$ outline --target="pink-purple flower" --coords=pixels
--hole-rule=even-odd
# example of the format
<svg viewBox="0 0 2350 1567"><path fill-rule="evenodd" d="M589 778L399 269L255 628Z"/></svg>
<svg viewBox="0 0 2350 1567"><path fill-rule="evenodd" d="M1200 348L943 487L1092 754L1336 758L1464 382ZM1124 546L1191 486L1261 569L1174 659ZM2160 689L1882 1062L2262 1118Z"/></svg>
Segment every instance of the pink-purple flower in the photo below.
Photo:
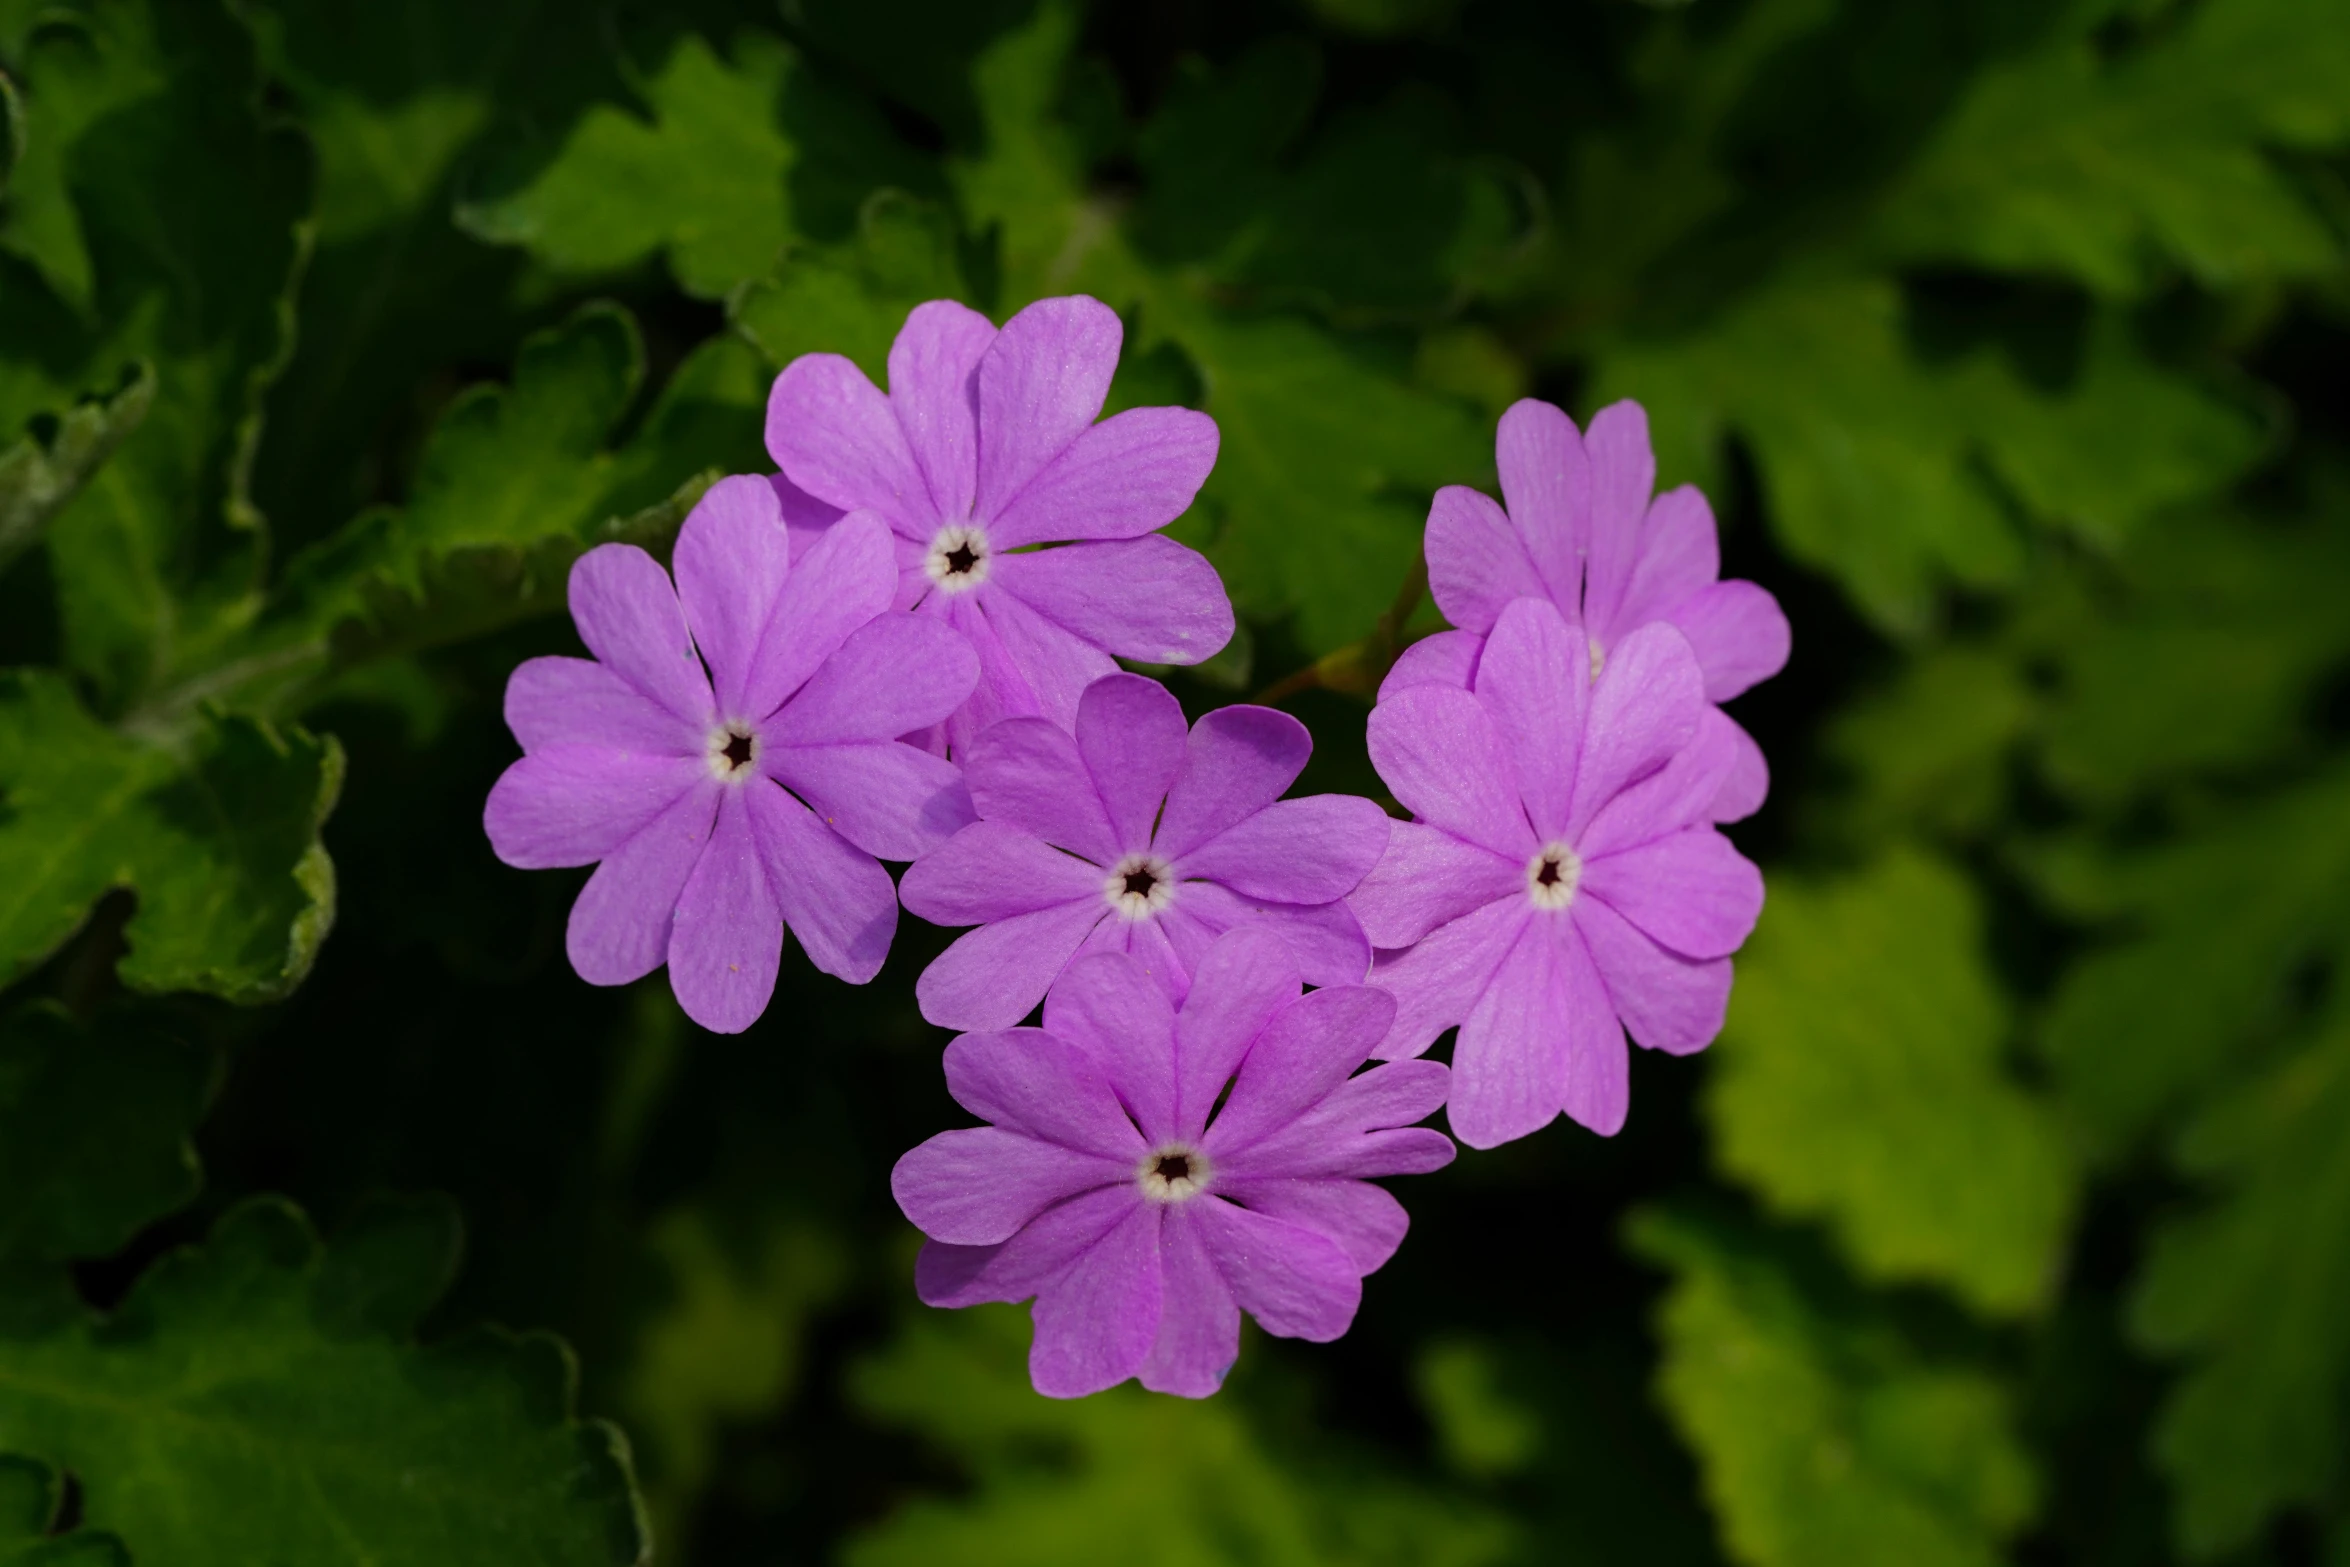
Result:
<svg viewBox="0 0 2350 1567"><path fill-rule="evenodd" d="M1066 965L1082 952L1128 952L1177 1001L1184 996L1217 936L1240 925L1263 925L1286 940L1305 979L1317 985L1358 984L1370 966L1371 945L1343 900L1378 860L1387 842L1390 819L1370 800L1333 794L1281 800L1308 761L1312 740L1298 720L1268 708L1235 705L1212 712L1188 730L1180 705L1164 687L1140 676L1116 673L1090 684L1078 705L1072 732L1041 718L1010 718L987 729L961 753L978 820L908 868L900 890L906 908L937 925L980 927L962 936L923 973L916 991L924 1017L958 1029L1006 1028L1028 1016Z"/></svg>
<svg viewBox="0 0 2350 1567"><path fill-rule="evenodd" d="M1506 606L1520 596L1546 597L1585 638L1596 666L1641 626L1666 622L1684 634L1698 663L1707 701L1722 704L1783 668L1790 652L1789 624L1769 591L1744 580L1720 581L1716 524L1702 493L1687 485L1653 496L1655 469L1645 411L1629 400L1599 410L1586 435L1556 406L1528 398L1514 405L1500 420L1495 451L1507 510L1477 490L1457 485L1438 491L1428 518L1425 546L1432 595L1456 630L1431 636L1405 651L1383 684L1382 696L1424 683L1469 685L1484 639ZM1710 811L1716 821L1738 820L1760 807L1769 783L1760 747L1732 722L1736 761Z"/></svg>
<svg viewBox="0 0 2350 1567"><path fill-rule="evenodd" d="M893 1170L892 1189L906 1216L929 1237L917 1265L917 1293L934 1307L1035 1298L1031 1378L1041 1394L1078 1397L1136 1377L1153 1390L1197 1397L1215 1392L1237 1356L1241 1312L1273 1334L1326 1342L1346 1332L1359 1303L1362 1279L1392 1256L1408 1227L1403 1207L1366 1177L1434 1171L1454 1156L1443 1133L1413 1126L1444 1101L1447 1072L1437 1062L1396 1062L1357 1072L1387 1029L1395 1004L1380 990L1350 985L1301 995L1289 949L1263 931L1237 931L1213 946L1180 1013L1134 959L1105 953L1072 965L1051 992L1043 1028L961 1036L947 1047L945 1066L953 1097L988 1125L941 1133L907 1154Z"/></svg>
<svg viewBox="0 0 2350 1567"><path fill-rule="evenodd" d="M1219 432L1209 416L1182 407L1138 407L1097 422L1119 357L1123 329L1115 311L1087 296L1038 300L997 330L984 316L950 300L930 301L911 312L890 353L886 396L841 355L805 354L777 378L767 414L767 447L789 483L822 505L879 514L896 533L897 606L944 619L973 644L983 673L976 691L932 743L957 749L1000 718L1035 714L1067 728L1087 685L1117 668L1112 655L1157 663L1196 664L1228 642L1235 622L1220 579L1202 555L1156 533L1186 510L1215 462Z"/></svg>
<svg viewBox="0 0 2350 1567"><path fill-rule="evenodd" d="M971 820L968 799L953 765L894 737L940 721L966 699L979 675L973 650L945 624L889 610L897 579L890 534L876 517L844 517L795 559L774 491L764 479L738 476L715 485L685 523L674 552L675 581L634 545L602 545L575 563L568 591L575 624L595 659L533 658L512 674L504 711L525 753L495 784L484 822L499 858L524 868L598 865L571 910L566 946L575 970L592 984L626 984L665 963L684 1011L711 1030L738 1032L760 1016L772 994L787 924L818 969L859 984L877 973L895 930L895 890L877 858L910 860Z"/></svg>
<svg viewBox="0 0 2350 1567"><path fill-rule="evenodd" d="M1449 1124L1463 1143L1487 1148L1537 1130L1561 1112L1603 1135L1620 1128L1628 1106L1627 1030L1642 1046L1680 1054L1702 1048L1719 1032L1732 979L1730 956L1750 932L1762 905L1762 877L1710 822L1711 807L1738 760L1727 722L1708 702L1699 664L1682 632L1667 623L1643 625L1614 644L1594 680L1586 638L1546 599L1521 598L1498 612L1468 689L1432 682L1386 695L1369 718L1369 754L1382 779L1417 820L1395 825L1386 854L1349 900L1380 953L1371 981L1397 996L1397 1015L1378 1055L1413 1056L1457 1024Z"/></svg>

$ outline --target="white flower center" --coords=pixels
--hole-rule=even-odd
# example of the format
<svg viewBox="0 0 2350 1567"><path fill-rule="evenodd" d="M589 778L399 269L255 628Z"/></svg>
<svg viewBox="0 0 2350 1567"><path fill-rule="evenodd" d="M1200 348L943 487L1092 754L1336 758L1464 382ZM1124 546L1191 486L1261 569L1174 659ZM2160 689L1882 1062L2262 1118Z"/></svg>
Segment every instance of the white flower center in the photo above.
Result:
<svg viewBox="0 0 2350 1567"><path fill-rule="evenodd" d="M1139 851L1123 857L1112 869L1103 884L1105 900L1124 918L1138 921L1153 916L1167 907L1173 899L1175 882L1172 867L1164 857Z"/></svg>
<svg viewBox="0 0 2350 1567"><path fill-rule="evenodd" d="M711 774L721 781L739 782L752 774L761 749L760 735L746 723L737 720L712 728L707 742L706 755Z"/></svg>
<svg viewBox="0 0 2350 1567"><path fill-rule="evenodd" d="M955 593L967 591L984 583L989 576L991 553L985 530L976 524L951 524L941 528L934 536L924 560L926 574L935 587L944 592Z"/></svg>
<svg viewBox="0 0 2350 1567"><path fill-rule="evenodd" d="M1146 1200L1170 1204L1185 1201L1206 1189L1210 1171L1209 1161L1200 1149L1185 1143L1167 1143L1153 1150L1138 1163L1136 1185Z"/></svg>
<svg viewBox="0 0 2350 1567"><path fill-rule="evenodd" d="M1604 651L1596 636L1588 639L1591 678L1595 681L1600 677L1604 663Z"/></svg>
<svg viewBox="0 0 2350 1567"><path fill-rule="evenodd" d="M1529 898L1536 908L1550 911L1563 910L1571 904L1583 869L1582 860L1563 842L1546 845L1529 863L1526 872Z"/></svg>

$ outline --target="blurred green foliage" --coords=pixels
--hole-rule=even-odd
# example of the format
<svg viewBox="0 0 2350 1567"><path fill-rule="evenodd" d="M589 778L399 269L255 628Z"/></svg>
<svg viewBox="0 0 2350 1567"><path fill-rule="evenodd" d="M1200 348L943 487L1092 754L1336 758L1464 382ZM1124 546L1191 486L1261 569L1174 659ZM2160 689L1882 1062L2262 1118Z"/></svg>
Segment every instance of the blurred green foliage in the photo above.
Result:
<svg viewBox="0 0 2350 1567"><path fill-rule="evenodd" d="M0 1560L32 1562L1300 1562L2274 1565L2350 1560L2350 1011L2350 19L2325 0L1688 0L1140 0L607 0L582 10L507 0L0 0L0 982ZM1772 802L1736 834L1772 885L1715 1051L1640 1065L1631 1126L1604 1144L1566 1125L1410 1185L1413 1232L1338 1345L1250 1340L1229 1392L1203 1406L1123 1390L1068 1406L1027 1391L1019 1311L921 1312L885 1174L899 1151L956 1119L909 986L940 937L909 922L881 979L851 992L790 957L769 1017L738 1039L698 1033L655 981L617 994L580 985L561 957L572 878L507 871L480 840L509 668L577 645L559 609L569 562L610 538L661 548L714 474L759 470L766 383L799 352L844 351L876 375L908 306L952 295L993 313L1082 289L1128 322L1115 403L1188 402L1220 420L1221 461L1179 534L1216 562L1244 621L1228 654L1173 683L1194 710L1272 686L1316 731L1313 787L1369 791L1360 702L1395 649L1430 491L1492 481L1491 423L1515 396L1647 403L1664 480L1707 487L1730 569L1776 591L1797 628L1790 669L1735 705L1774 763Z"/></svg>

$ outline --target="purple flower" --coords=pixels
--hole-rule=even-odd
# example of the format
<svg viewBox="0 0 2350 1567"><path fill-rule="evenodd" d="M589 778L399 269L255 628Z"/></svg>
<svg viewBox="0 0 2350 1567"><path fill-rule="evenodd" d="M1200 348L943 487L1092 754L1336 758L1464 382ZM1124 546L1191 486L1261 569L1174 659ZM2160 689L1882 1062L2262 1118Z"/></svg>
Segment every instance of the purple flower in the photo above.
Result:
<svg viewBox="0 0 2350 1567"><path fill-rule="evenodd" d="M1273 1334L1328 1342L1346 1332L1360 1300L1361 1280L1391 1257L1408 1227L1403 1207L1364 1177L1426 1172L1449 1164L1455 1150L1441 1132L1411 1126L1444 1102L1447 1073L1437 1062L1399 1062L1354 1075L1390 1023L1393 999L1367 986L1322 989L1302 997L1289 949L1263 932L1237 931L1215 943L1180 1014L1135 960L1108 953L1074 963L1053 989L1043 1028L959 1036L945 1051L947 1083L957 1102L990 1125L942 1133L905 1155L891 1175L902 1211L929 1237L917 1265L917 1292L927 1304L949 1307L1035 1297L1031 1380L1047 1396L1082 1396L1138 1375L1148 1389L1197 1397L1215 1392L1236 1357L1243 1309Z"/></svg>
<svg viewBox="0 0 2350 1567"><path fill-rule="evenodd" d="M1343 899L1380 858L1391 822L1372 801L1337 794L1280 800L1311 754L1311 737L1297 720L1267 708L1234 705L1210 713L1188 732L1180 705L1162 686L1139 676L1118 673L1090 684L1077 707L1073 734L1041 718L1009 719L986 730L962 755L978 820L909 868L899 890L908 910L938 925L977 925L930 965L916 986L922 1014L935 1024L960 1029L1006 1028L1026 1018L1067 964L1081 952L1129 952L1179 1002L1217 936L1243 923L1269 926L1285 937L1307 981L1320 985L1360 983L1370 966L1371 946Z"/></svg>
<svg viewBox="0 0 2350 1567"><path fill-rule="evenodd" d="M1615 645L1594 681L1586 642L1545 599L1519 599L1500 612L1478 662L1472 691L1431 683L1387 695L1369 717L1369 756L1416 823L1397 823L1383 858L1350 899L1373 943L1382 950L1370 981L1395 993L1399 1009L1380 1056L1415 1056L1457 1023L1450 1122L1461 1142L1487 1148L1537 1130L1561 1111L1604 1136L1620 1128L1629 1102L1625 1028L1644 1046L1680 1054L1703 1048L1719 1030L1732 980L1730 955L1751 931L1763 899L1761 875L1708 821L1709 806L1738 759L1724 728L1710 723L1699 666L1681 632L1663 623L1638 628Z"/></svg>
<svg viewBox="0 0 2350 1567"><path fill-rule="evenodd" d="M1709 506L1698 489L1685 485L1650 499L1656 472L1645 412L1637 402L1621 401L1597 413L1586 436L1554 405L1527 398L1504 413L1497 434L1497 459L1507 510L1473 488L1454 486L1437 492L1424 539L1432 595L1456 630L1429 637L1408 650L1385 679L1381 696L1429 682L1468 687L1485 637L1509 602L1523 596L1545 597L1586 637L1595 669L1635 630L1663 621L1682 631L1696 657L1707 701L1719 705L1783 668L1790 651L1790 625L1769 591L1744 580L1720 581L1717 532ZM1738 820L1760 807L1769 783L1762 751L1739 725L1728 722L1737 762L1709 813L1717 821Z"/></svg>
<svg viewBox="0 0 2350 1567"><path fill-rule="evenodd" d="M893 737L938 721L967 697L978 676L973 651L951 628L888 609L896 581L888 531L873 517L846 517L795 560L772 487L759 477L734 477L715 485L687 519L675 549L676 586L645 551L617 543L592 550L573 566L568 597L580 635L596 658L538 657L516 668L506 692L506 720L525 751L492 788L484 823L497 855L519 868L599 864L572 908L566 945L575 970L592 984L626 984L667 962L676 998L695 1021L721 1033L744 1030L769 1002L787 924L818 968L856 984L873 978L895 932L895 891L876 858L911 859L970 821L968 800L953 765Z"/></svg>
<svg viewBox="0 0 2350 1567"><path fill-rule="evenodd" d="M1096 424L1121 351L1122 325L1113 310L1084 295L1034 302L997 331L984 316L950 300L930 301L911 312L890 353L886 397L845 357L816 353L794 360L775 382L767 417L767 447L789 482L819 503L880 514L897 534L898 607L944 618L978 650L982 673L977 691L931 742L956 748L1004 716L1039 715L1067 728L1088 683L1117 669L1112 657L1191 665L1227 643L1235 622L1220 579L1200 554L1154 532L1184 513L1215 462L1219 432L1208 415L1177 407L1134 408Z"/></svg>

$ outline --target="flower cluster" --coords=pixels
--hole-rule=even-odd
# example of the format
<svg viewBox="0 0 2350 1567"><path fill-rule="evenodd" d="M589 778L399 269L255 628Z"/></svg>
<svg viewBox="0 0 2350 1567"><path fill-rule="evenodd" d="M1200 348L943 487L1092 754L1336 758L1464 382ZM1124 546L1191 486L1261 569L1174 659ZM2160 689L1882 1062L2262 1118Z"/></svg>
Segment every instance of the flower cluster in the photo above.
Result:
<svg viewBox="0 0 2350 1567"><path fill-rule="evenodd" d="M505 715L524 752L492 788L484 821L495 852L517 867L596 866L571 910L568 955L590 983L627 984L664 965L687 1015L716 1031L746 1029L770 1002L787 930L820 970L859 985L879 972L903 908L964 932L918 979L922 1015L960 1033L944 1049L949 1090L984 1126L939 1133L898 1162L892 1191L927 1240L915 1282L931 1305L1034 1299L1033 1383L1075 1397L1127 1380L1190 1397L1215 1392L1235 1359L1242 1312L1276 1335L1334 1339L1407 1229L1403 1208L1370 1178L1432 1171L1453 1159L1453 1140L1418 1123L1445 1108L1454 1136L1479 1149L1528 1134L1562 1113L1605 1135L1626 1117L1630 1038L1670 1053L1702 1049L1720 1028L1736 950L1760 913L1762 878L1717 829L1759 807L1768 782L1759 748L1718 706L1785 663L1788 626L1764 589L1721 580L1712 515L1693 488L1657 495L1643 412L1618 403L1581 432L1555 407L1522 401L1499 426L1503 505L1457 486L1436 495L1425 538L1432 593L1452 624L1398 659L1368 720L1370 758L1410 821L1348 795L1287 797L1312 751L1305 727L1271 708L1233 705L1189 723L1172 693L1115 662L1195 663L1223 647L1235 622L1215 569L1158 530L1186 511L1216 459L1217 425L1188 408L1139 408L1101 419L1123 332L1108 308L1081 296L1034 303L1002 326L947 300L917 307L891 349L886 393L839 355L804 355L774 383L766 439L778 472L714 485L680 530L670 572L634 546L602 545L574 566L569 603L592 659L536 658L514 671ZM1451 1066L1413 1058L1457 1028Z"/></svg>

